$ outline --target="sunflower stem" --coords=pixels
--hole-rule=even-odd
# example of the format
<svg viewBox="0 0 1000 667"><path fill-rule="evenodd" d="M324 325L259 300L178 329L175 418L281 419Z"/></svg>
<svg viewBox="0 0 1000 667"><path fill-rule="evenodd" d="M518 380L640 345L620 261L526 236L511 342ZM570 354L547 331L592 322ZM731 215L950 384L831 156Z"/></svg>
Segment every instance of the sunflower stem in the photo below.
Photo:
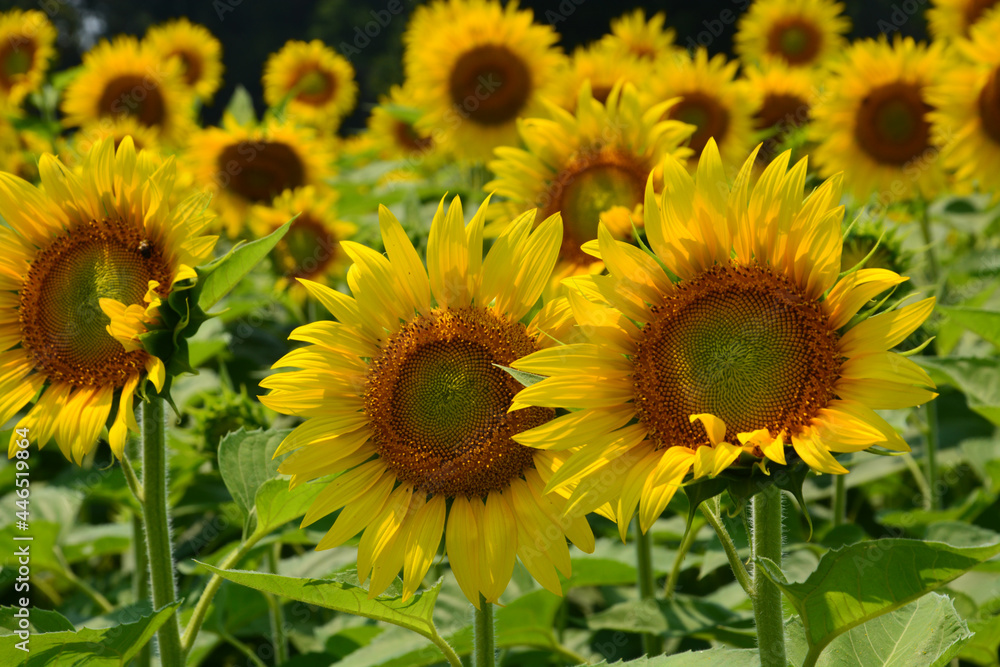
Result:
<svg viewBox="0 0 1000 667"><path fill-rule="evenodd" d="M154 609L160 609L177 601L167 490L167 461L164 402L159 396L150 395L142 408L143 480L144 500L143 509L151 587ZM157 634L161 665L184 665L180 636L179 621L175 613L163 624Z"/></svg>
<svg viewBox="0 0 1000 667"><path fill-rule="evenodd" d="M142 517L137 514L132 515L133 539L132 543L134 563L134 569L132 585L135 601L139 602L149 597L149 580L146 574L148 570L147 556ZM136 667L150 667L151 659L150 643L146 643L136 657Z"/></svg>
<svg viewBox="0 0 1000 667"><path fill-rule="evenodd" d="M750 576L743 561L740 557L737 549L724 525L721 520L718 503L718 496L702 503L699 508L707 521L714 529L722 545L734 575L736 579L748 596L752 596L752 584Z"/></svg>
<svg viewBox="0 0 1000 667"><path fill-rule="evenodd" d="M684 535L676 553L673 565L666 582L664 592L664 597L668 599L672 598L674 593L679 576L686 556L704 524L692 521Z"/></svg>
<svg viewBox="0 0 1000 667"><path fill-rule="evenodd" d="M753 573L753 593L752 597L761 667L787 667L784 637L783 615L780 590L764 573L763 568L756 564ZM780 568L782 544L782 491L773 485L769 485L752 498L753 517L752 538L755 560L766 558Z"/></svg>
<svg viewBox="0 0 1000 667"><path fill-rule="evenodd" d="M846 480L844 475L834 475L834 493L832 511L833 515L832 519L834 527L843 525L845 520L846 510Z"/></svg>
<svg viewBox="0 0 1000 667"><path fill-rule="evenodd" d="M929 209L928 204L925 200L921 200L918 205L920 210L918 217L921 231L926 248L925 252L928 260L928 267L931 280L936 284L940 273L934 245L934 241L931 231Z"/></svg>
<svg viewBox="0 0 1000 667"><path fill-rule="evenodd" d="M926 444L926 463L927 505L930 510L938 510L940 505L937 489L937 473L936 454L939 444L939 422L936 402L932 400L925 404L925 409L927 421Z"/></svg>
<svg viewBox="0 0 1000 667"><path fill-rule="evenodd" d="M474 656L473 667L496 667L496 657L494 635L494 623L493 606L481 594L479 608L474 608Z"/></svg>
<svg viewBox="0 0 1000 667"><path fill-rule="evenodd" d="M652 606L656 605L655 592L655 575L652 562L652 542L651 535L642 531L637 516L635 525L637 537L636 541L637 551L638 577L638 585L641 601ZM662 638L656 633L643 633L642 637L644 652L649 656L661 655L663 651Z"/></svg>

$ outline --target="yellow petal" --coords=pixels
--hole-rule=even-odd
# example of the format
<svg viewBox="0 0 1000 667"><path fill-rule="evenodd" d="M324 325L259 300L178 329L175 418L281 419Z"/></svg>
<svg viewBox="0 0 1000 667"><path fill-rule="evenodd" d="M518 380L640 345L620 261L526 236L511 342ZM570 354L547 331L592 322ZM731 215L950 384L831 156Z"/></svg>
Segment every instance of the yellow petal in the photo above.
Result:
<svg viewBox="0 0 1000 667"><path fill-rule="evenodd" d="M442 538L446 515L446 498L442 495L435 495L415 513L411 520L411 526L407 536L403 564L404 575L403 586L403 601L408 600L415 592L424 578L437 553Z"/></svg>
<svg viewBox="0 0 1000 667"><path fill-rule="evenodd" d="M585 444L590 438L606 434L627 424L635 415L634 407L629 404L607 408L593 408L560 416L540 426L513 436L512 439L520 444L534 448L558 451Z"/></svg>
<svg viewBox="0 0 1000 667"><path fill-rule="evenodd" d="M380 516L396 481L393 475L384 475L377 483L352 501L341 510L332 526L316 546L316 550L324 550L339 546L359 533L372 522L374 518Z"/></svg>
<svg viewBox="0 0 1000 667"><path fill-rule="evenodd" d="M397 285L407 293L409 300L419 313L428 313L430 309L430 285L424 265L398 220L385 206L379 205L379 225L383 242L393 271L396 275Z"/></svg>
<svg viewBox="0 0 1000 667"><path fill-rule="evenodd" d="M792 445L799 457L811 468L819 472L834 474L845 474L849 471L838 463L828 450L817 440L812 432L808 431L801 436L797 435L792 435Z"/></svg>
<svg viewBox="0 0 1000 667"><path fill-rule="evenodd" d="M468 251L460 197L454 197L446 214L443 213L444 197L440 202L436 213L433 218L428 238L426 254L430 286L439 306L444 307L461 307L469 304L470 296L468 290Z"/></svg>
<svg viewBox="0 0 1000 667"><path fill-rule="evenodd" d="M357 571L361 584L366 581L374 564L378 562L392 545L403 525L408 513L413 492L412 485L402 485L392 492L381 513L366 529L362 536L358 549ZM369 590L369 597L374 597L385 589L375 591L374 581ZM399 569L399 565L392 574L393 578Z"/></svg>
<svg viewBox="0 0 1000 667"><path fill-rule="evenodd" d="M901 342L921 325L930 314L937 299L931 297L892 311L874 316L860 323L845 333L840 342L840 351L844 356L851 357L871 352L878 352L888 350Z"/></svg>
<svg viewBox="0 0 1000 667"><path fill-rule="evenodd" d="M501 493L494 491L487 496L480 532L482 556L479 563L483 569L481 581L485 584L482 593L487 602L496 603L506 589L512 574L516 558L517 536L517 527L513 513L506 499Z"/></svg>
<svg viewBox="0 0 1000 667"><path fill-rule="evenodd" d="M122 459L128 438L128 427L131 420L133 424L135 420L132 407L134 394L139 382L139 374L134 374L128 378L121 391L117 415L109 432L109 444L116 458Z"/></svg>
<svg viewBox="0 0 1000 667"><path fill-rule="evenodd" d="M858 402L874 409L900 409L924 404L935 398L937 393L921 388L885 380L852 380L843 378L836 383L836 393L841 399Z"/></svg>
<svg viewBox="0 0 1000 667"><path fill-rule="evenodd" d="M699 419L704 426L709 439L712 445L716 445L724 441L726 430L726 424L721 418L709 413L701 413L688 416L691 423Z"/></svg>
<svg viewBox="0 0 1000 667"><path fill-rule="evenodd" d="M830 321L830 326L835 329L842 327L870 300L895 285L904 282L907 278L885 269L859 269L838 282L831 290L824 302Z"/></svg>
<svg viewBox="0 0 1000 667"><path fill-rule="evenodd" d="M313 523L317 520L350 503L363 494L377 482L387 470L385 464L380 460L376 459L347 472L330 481L320 494L316 498L306 513L301 523L301 527L305 527Z"/></svg>
<svg viewBox="0 0 1000 667"><path fill-rule="evenodd" d="M581 409L590 408L606 408L620 406L633 398L633 390L631 382L624 378L616 379L596 378L589 375L551 377L524 388L515 397L509 411L531 406L575 408Z"/></svg>
<svg viewBox="0 0 1000 667"><path fill-rule="evenodd" d="M483 505L479 498L469 499L463 496L457 496L453 500L446 526L446 547L451 568L461 589L469 601L478 609L480 605L481 582L480 577L480 541L479 532L482 525Z"/></svg>

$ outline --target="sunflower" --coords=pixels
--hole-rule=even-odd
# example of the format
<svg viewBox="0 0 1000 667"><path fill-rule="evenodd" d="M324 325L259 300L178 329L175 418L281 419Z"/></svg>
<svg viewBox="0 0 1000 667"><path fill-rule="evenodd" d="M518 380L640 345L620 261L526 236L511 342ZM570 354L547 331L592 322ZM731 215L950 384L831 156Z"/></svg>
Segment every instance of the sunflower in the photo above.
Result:
<svg viewBox="0 0 1000 667"><path fill-rule="evenodd" d="M393 86L388 96L380 101L379 105L373 108L368 120L368 133L382 159L404 159L413 164L430 162L438 163L442 153L437 147L430 132L416 130L415 123L421 112L413 106L414 92L409 86Z"/></svg>
<svg viewBox="0 0 1000 667"><path fill-rule="evenodd" d="M286 43L282 49L269 57L263 74L264 100L271 106L276 106L288 98L288 110L293 118L327 129L336 129L341 119L353 109L356 102L358 90L354 70L349 62L318 39L307 43L293 40Z"/></svg>
<svg viewBox="0 0 1000 667"><path fill-rule="evenodd" d="M38 160L41 154L52 150L52 143L46 135L27 129L17 129L8 119L0 117L0 170L15 174L30 182L38 182Z"/></svg>
<svg viewBox="0 0 1000 667"><path fill-rule="evenodd" d="M735 51L746 64L763 63L774 59L793 67L807 67L821 64L843 49L846 43L845 36L851 29L850 19L843 14L844 4L830 0L756 0L740 19L734 45Z"/></svg>
<svg viewBox="0 0 1000 667"><path fill-rule="evenodd" d="M614 85L619 82L627 82L639 87L644 85L653 75L653 66L651 61L643 59L629 53L620 53L602 41L591 46L577 48L571 57L566 75L562 79L562 92L555 97L562 108L574 112L581 88L585 82L589 82L593 97L600 102L605 102Z"/></svg>
<svg viewBox="0 0 1000 667"><path fill-rule="evenodd" d="M157 129L141 125L134 117L128 116L105 118L87 123L72 136L71 140L60 152L63 163L70 166L79 164L84 156L101 140L108 137L112 138L116 149L119 145L126 136L131 137L136 151L144 150L153 153L159 152L160 148Z"/></svg>
<svg viewBox="0 0 1000 667"><path fill-rule="evenodd" d="M754 130L770 134L758 154L759 164L766 165L777 155L781 146L792 131L807 124L810 117L810 108L817 95L817 87L809 70L791 68L777 61L770 61L767 65L747 67L743 74L748 87L760 100L754 119Z"/></svg>
<svg viewBox="0 0 1000 667"><path fill-rule="evenodd" d="M133 117L140 125L158 129L162 142L183 145L194 126L192 118L191 94L183 79L177 60L165 61L148 46L129 36L119 36L113 42L103 41L83 56L82 70L67 87L62 104L64 126L79 127L103 118Z"/></svg>
<svg viewBox="0 0 1000 667"><path fill-rule="evenodd" d="M162 59L178 59L184 82L200 98L209 103L220 85L223 68L221 61L222 48L220 43L208 29L201 25L192 23L185 17L149 28L144 41Z"/></svg>
<svg viewBox="0 0 1000 667"><path fill-rule="evenodd" d="M115 151L111 139L100 141L84 159L79 177L50 155L43 155L39 163L40 189L11 174L0 173L0 213L10 227L0 228L0 238L6 251L0 273L0 290L4 305L0 312L0 365L5 369L0 379L0 419L5 423L38 395L34 405L16 426L30 429L32 439L41 447L53 438L67 458L79 463L96 443L109 418L113 415L108 440L115 455L121 458L129 430L137 430L132 406L134 394L146 377L160 390L165 379L163 362L143 350L134 338L157 318L157 306L178 281L196 276L193 267L210 257L216 238L202 235L210 220L197 205L170 206L164 197L174 184L174 161L161 165L144 152L137 153L127 137Z"/></svg>
<svg viewBox="0 0 1000 667"><path fill-rule="evenodd" d="M17 108L26 96L40 87L51 59L55 54L53 44L56 38L56 31L43 13L35 10L22 11L15 9L0 15L0 109L11 111Z"/></svg>
<svg viewBox="0 0 1000 667"><path fill-rule="evenodd" d="M292 224L285 236L270 253L274 271L281 276L275 286L278 291L288 289L296 301L305 301L306 289L294 279L301 278L332 284L338 282L343 276L349 261L340 248L340 242L351 237L358 230L355 224L340 220L335 214L335 192L322 192L312 185L292 190L287 190L274 199L269 206L256 205L251 208L249 216L251 233L258 238L268 235L294 217Z"/></svg>
<svg viewBox="0 0 1000 667"><path fill-rule="evenodd" d="M997 5L997 0L932 0L931 7L927 10L926 15L929 31L934 38L942 40L968 36L973 26L978 22Z"/></svg>
<svg viewBox="0 0 1000 667"><path fill-rule="evenodd" d="M650 62L654 62L675 51L675 32L671 27L664 28L665 16L663 12L655 14L647 21L644 9L637 9L610 22L611 33L603 37L600 43L619 56L629 56Z"/></svg>
<svg viewBox="0 0 1000 667"><path fill-rule="evenodd" d="M556 93L557 77L566 57L554 47L559 35L549 26L532 24L533 12L519 10L516 0L503 8L499 3L487 0L438 0L432 4L418 7L404 36L406 77L414 92L414 104L426 112L417 124L418 130L440 136L443 149L461 158L483 161L489 159L494 146L515 144L517 140L516 118L542 115L541 99Z"/></svg>
<svg viewBox="0 0 1000 667"><path fill-rule="evenodd" d="M954 46L965 58L950 67L946 76L928 90L928 99L936 110L929 114L935 144L943 146L942 157L945 166L955 170L956 178L969 185L977 183L983 192L1000 192L1000 46L995 38L1000 27L1000 12L991 12L989 16L973 26L969 39L957 39Z"/></svg>
<svg viewBox="0 0 1000 667"><path fill-rule="evenodd" d="M643 219L643 192L647 179L667 154L684 159L691 154L690 149L680 146L690 135L694 128L681 122L662 119L675 100L667 101L646 110L641 106L636 88L630 84L615 85L603 104L592 97L588 82L584 84L579 94L576 115L551 107L551 119L533 118L520 121L520 131L523 142L528 148L501 147L496 150L497 159L488 164L497 178L484 187L509 199L504 215L493 226L501 225L528 208L539 207L542 218L561 211L564 231L559 263L555 271L553 284L558 285L565 276L604 270L600 261L580 250L581 245L596 238L598 221L603 220L616 238L631 238L634 223L641 227Z"/></svg>
<svg viewBox="0 0 1000 667"><path fill-rule="evenodd" d="M482 258L482 241L486 202L467 226L456 197L445 214L442 201L433 219L428 242L426 271L400 224L384 206L378 220L388 257L356 243L344 242L342 248L355 262L347 276L354 298L304 279L307 290L334 314L338 322L322 321L296 329L291 338L312 344L287 354L274 366L306 369L267 377L260 385L272 390L260 400L277 411L307 418L279 447L275 456L295 450L278 468L296 484L333 473L341 473L318 497L304 518L303 526L341 508L340 514L317 548L333 548L363 530L358 551L358 574L363 583L370 575L369 597L382 593L403 568L403 600L413 595L435 557L443 534L448 558L462 591L474 605L497 601L508 584L517 557L542 585L559 594L557 571L569 575L569 554L564 535L585 551L593 550L594 538L583 514L564 520L560 499L545 496L535 450L515 444L512 435L547 422L555 413L546 407L507 413L521 385L499 367L553 343L547 334L561 330L551 308L542 309L526 326L520 322L536 303L555 263L561 237L561 221L555 215L534 228L534 211L518 219Z"/></svg>
<svg viewBox="0 0 1000 667"><path fill-rule="evenodd" d="M750 191L755 154L747 160L730 190L715 143L708 143L694 178L672 157L664 160L664 193L659 199L647 185L646 228L654 256L614 239L605 227L586 249L600 256L611 275L575 278L569 297L576 319L591 341L542 351L512 363L515 369L550 376L517 394L511 414L523 407L563 407L574 411L514 439L553 456L566 447L579 447L548 482L548 490L573 488L568 509L591 510L600 507L616 518L623 537L638 506L641 530L647 531L691 470L694 478L718 475L742 457L767 471L768 462L785 465L795 457L821 473L846 473L832 453L860 451L875 445L908 452L907 444L873 409L909 407L934 399L931 379L908 358L889 351L925 320L934 305L933 297L871 317L856 314L870 299L907 279L883 269L862 269L841 278L841 235L840 176L828 180L802 201L807 167L804 159L788 170L789 151L774 159ZM615 474L620 484L607 484Z"/></svg>
<svg viewBox="0 0 1000 667"><path fill-rule="evenodd" d="M909 38L897 38L891 46L884 38L877 41L868 39L855 42L835 64L823 95L812 107L813 122L808 136L818 144L813 153L824 178L843 170L846 188L859 200L865 201L874 193L881 203L921 196L929 197L945 186L945 176L937 148L932 145L931 128L927 115L932 109L928 102L928 88L940 75L943 63L942 44L922 45Z"/></svg>
<svg viewBox="0 0 1000 667"><path fill-rule="evenodd" d="M663 100L681 97L681 101L670 108L668 117L697 126L690 143L695 159L699 156L710 138L714 138L727 165L737 166L753 146L753 116L756 111L756 99L744 82L734 80L738 67L738 61L727 62L725 55L718 54L710 59L705 48L698 48L693 57L685 53L677 54L659 68L658 73L650 85L655 100Z"/></svg>
<svg viewBox="0 0 1000 667"><path fill-rule="evenodd" d="M208 128L198 133L189 147L186 162L198 181L215 194L213 202L230 237L235 238L244 233L248 208L255 204L266 204L287 189L319 184L328 174L331 155L325 142L317 138L311 129L272 120L258 127L240 125L231 117L225 117L222 127Z"/></svg>

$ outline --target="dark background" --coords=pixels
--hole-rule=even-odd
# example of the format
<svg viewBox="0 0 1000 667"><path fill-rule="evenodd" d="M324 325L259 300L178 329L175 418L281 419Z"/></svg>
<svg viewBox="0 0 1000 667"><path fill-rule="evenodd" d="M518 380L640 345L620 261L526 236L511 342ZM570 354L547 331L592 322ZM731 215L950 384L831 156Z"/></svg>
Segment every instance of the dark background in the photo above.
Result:
<svg viewBox="0 0 1000 667"><path fill-rule="evenodd" d="M201 111L204 123L216 123L236 84L244 85L254 97L259 112L263 110L261 76L266 58L290 39L320 39L341 52L343 44L359 52L348 54L357 72L360 89L359 104L353 115L344 122L344 134L362 128L369 110L381 93L402 80L402 35L414 7L425 0L111 0L41 0L34 2L0 0L0 7L44 10L59 30L57 70L79 64L82 53L100 39L124 33L142 36L150 25L183 15L205 26L222 41L224 66L223 84L212 105ZM676 29L678 45L707 44L710 51L730 53L736 18L751 0L720 0L639 2L598 0L523 0L521 7L533 9L538 23L551 23L562 36L562 46L567 52L608 32L610 20L640 6L650 15L665 10L668 23ZM852 37L876 36L883 32L897 32L920 39L926 37L924 14L928 0L849 0L845 4L854 26ZM435 33L422 38L436 40Z"/></svg>

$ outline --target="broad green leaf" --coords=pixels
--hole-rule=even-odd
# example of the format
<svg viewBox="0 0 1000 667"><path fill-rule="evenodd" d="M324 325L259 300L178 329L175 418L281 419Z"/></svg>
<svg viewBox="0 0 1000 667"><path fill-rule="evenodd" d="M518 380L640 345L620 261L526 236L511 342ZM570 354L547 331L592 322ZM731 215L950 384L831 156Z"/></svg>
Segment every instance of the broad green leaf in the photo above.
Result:
<svg viewBox="0 0 1000 667"><path fill-rule="evenodd" d="M605 610L592 615L587 620L588 627L594 630L606 629L627 632L645 632L674 637L682 637L706 632L722 626L752 627L752 618L743 616L717 604L693 596L677 595L672 599L653 602L634 600L617 604Z"/></svg>
<svg viewBox="0 0 1000 667"><path fill-rule="evenodd" d="M854 667L861 664L867 667L939 667L949 664L973 635L947 596L931 593L908 605L856 627L835 639L819 656L816 667ZM795 617L786 625L787 657L792 664L803 664L809 648L804 639L804 630L799 617Z"/></svg>
<svg viewBox="0 0 1000 667"><path fill-rule="evenodd" d="M964 393L970 409L981 415L996 425L1000 425L1000 358L947 358L923 356L918 355L911 358L925 369L936 383L951 385Z"/></svg>
<svg viewBox="0 0 1000 667"><path fill-rule="evenodd" d="M85 628L78 631L62 631L31 635L28 646L30 650L27 654L15 646L22 640L18 635L0 636L0 665L21 665L25 667L59 667L65 665L85 665L89 667L125 667L130 661L152 638L155 633L173 614L180 602L165 607L152 615L142 617L133 622L96 630Z"/></svg>
<svg viewBox="0 0 1000 667"><path fill-rule="evenodd" d="M268 480L276 477L279 461L272 458L279 444L290 431L257 430L248 432L242 429L227 435L219 444L218 459L220 473L233 498L247 517L254 507L255 498L259 488Z"/></svg>
<svg viewBox="0 0 1000 667"><path fill-rule="evenodd" d="M760 667L759 652L755 649L736 649L719 647L707 650L686 652L668 656L642 657L636 660L611 662L603 661L593 667L718 667L722 664L726 667Z"/></svg>
<svg viewBox="0 0 1000 667"><path fill-rule="evenodd" d="M937 310L994 345L1000 347L1000 312L968 307L949 306L939 306Z"/></svg>
<svg viewBox="0 0 1000 667"><path fill-rule="evenodd" d="M33 608L28 608L29 631L33 634L66 631L75 632L75 626L59 612ZM14 615L22 608L5 606L0 608L0 635L7 635L19 629L19 619L22 617Z"/></svg>
<svg viewBox="0 0 1000 667"><path fill-rule="evenodd" d="M436 632L432 619L433 607L440 589L440 583L428 590L416 595L404 604L400 596L369 599L366 589L349 582L354 576L353 571L335 579L319 579L287 577L273 574L234 570L222 570L200 562L203 567L229 581L263 592L334 610L390 623L413 631L426 637L434 636Z"/></svg>
<svg viewBox="0 0 1000 667"><path fill-rule="evenodd" d="M241 85L237 85L225 109L225 113L231 114L238 124L245 126L253 125L257 122L252 98L246 89Z"/></svg>
<svg viewBox="0 0 1000 667"><path fill-rule="evenodd" d="M133 532L131 524L117 523L109 524L74 526L62 541L62 550L67 562L73 564L93 557L124 553L130 549L133 543Z"/></svg>
<svg viewBox="0 0 1000 667"><path fill-rule="evenodd" d="M547 378L546 376L522 371L497 364L493 364L497 367L505 371L525 387L528 387Z"/></svg>
<svg viewBox="0 0 1000 667"><path fill-rule="evenodd" d="M814 572L804 582L788 582L779 568L769 559L755 559L756 566L779 587L803 619L806 639L811 646L823 648L839 635L879 616L896 610L959 576L982 562L1000 554L1000 536L970 526L967 536L952 531L953 538L960 543L991 536L991 542L974 546L955 546L939 542L889 538L860 543L824 554Z"/></svg>
<svg viewBox="0 0 1000 667"><path fill-rule="evenodd" d="M975 633L971 640L962 647L959 656L962 660L986 667L995 667L998 663L998 652L1000 652L1000 616L994 616L985 620L970 623L970 630Z"/></svg>
<svg viewBox="0 0 1000 667"><path fill-rule="evenodd" d="M206 312L237 284L265 257L284 236L290 227L291 220L265 237L235 247L225 256L197 269L199 275L198 286L198 306Z"/></svg>
<svg viewBox="0 0 1000 667"><path fill-rule="evenodd" d="M606 586L635 584L636 578L636 569L631 565L618 560L602 558L578 558L571 558L571 577L562 581L563 591L573 588L587 586Z"/></svg>
<svg viewBox="0 0 1000 667"><path fill-rule="evenodd" d="M271 479L265 481L256 492L255 503L257 520L256 533L264 535L290 521L301 517L326 485L321 483L302 484L290 490L288 481L283 479Z"/></svg>

